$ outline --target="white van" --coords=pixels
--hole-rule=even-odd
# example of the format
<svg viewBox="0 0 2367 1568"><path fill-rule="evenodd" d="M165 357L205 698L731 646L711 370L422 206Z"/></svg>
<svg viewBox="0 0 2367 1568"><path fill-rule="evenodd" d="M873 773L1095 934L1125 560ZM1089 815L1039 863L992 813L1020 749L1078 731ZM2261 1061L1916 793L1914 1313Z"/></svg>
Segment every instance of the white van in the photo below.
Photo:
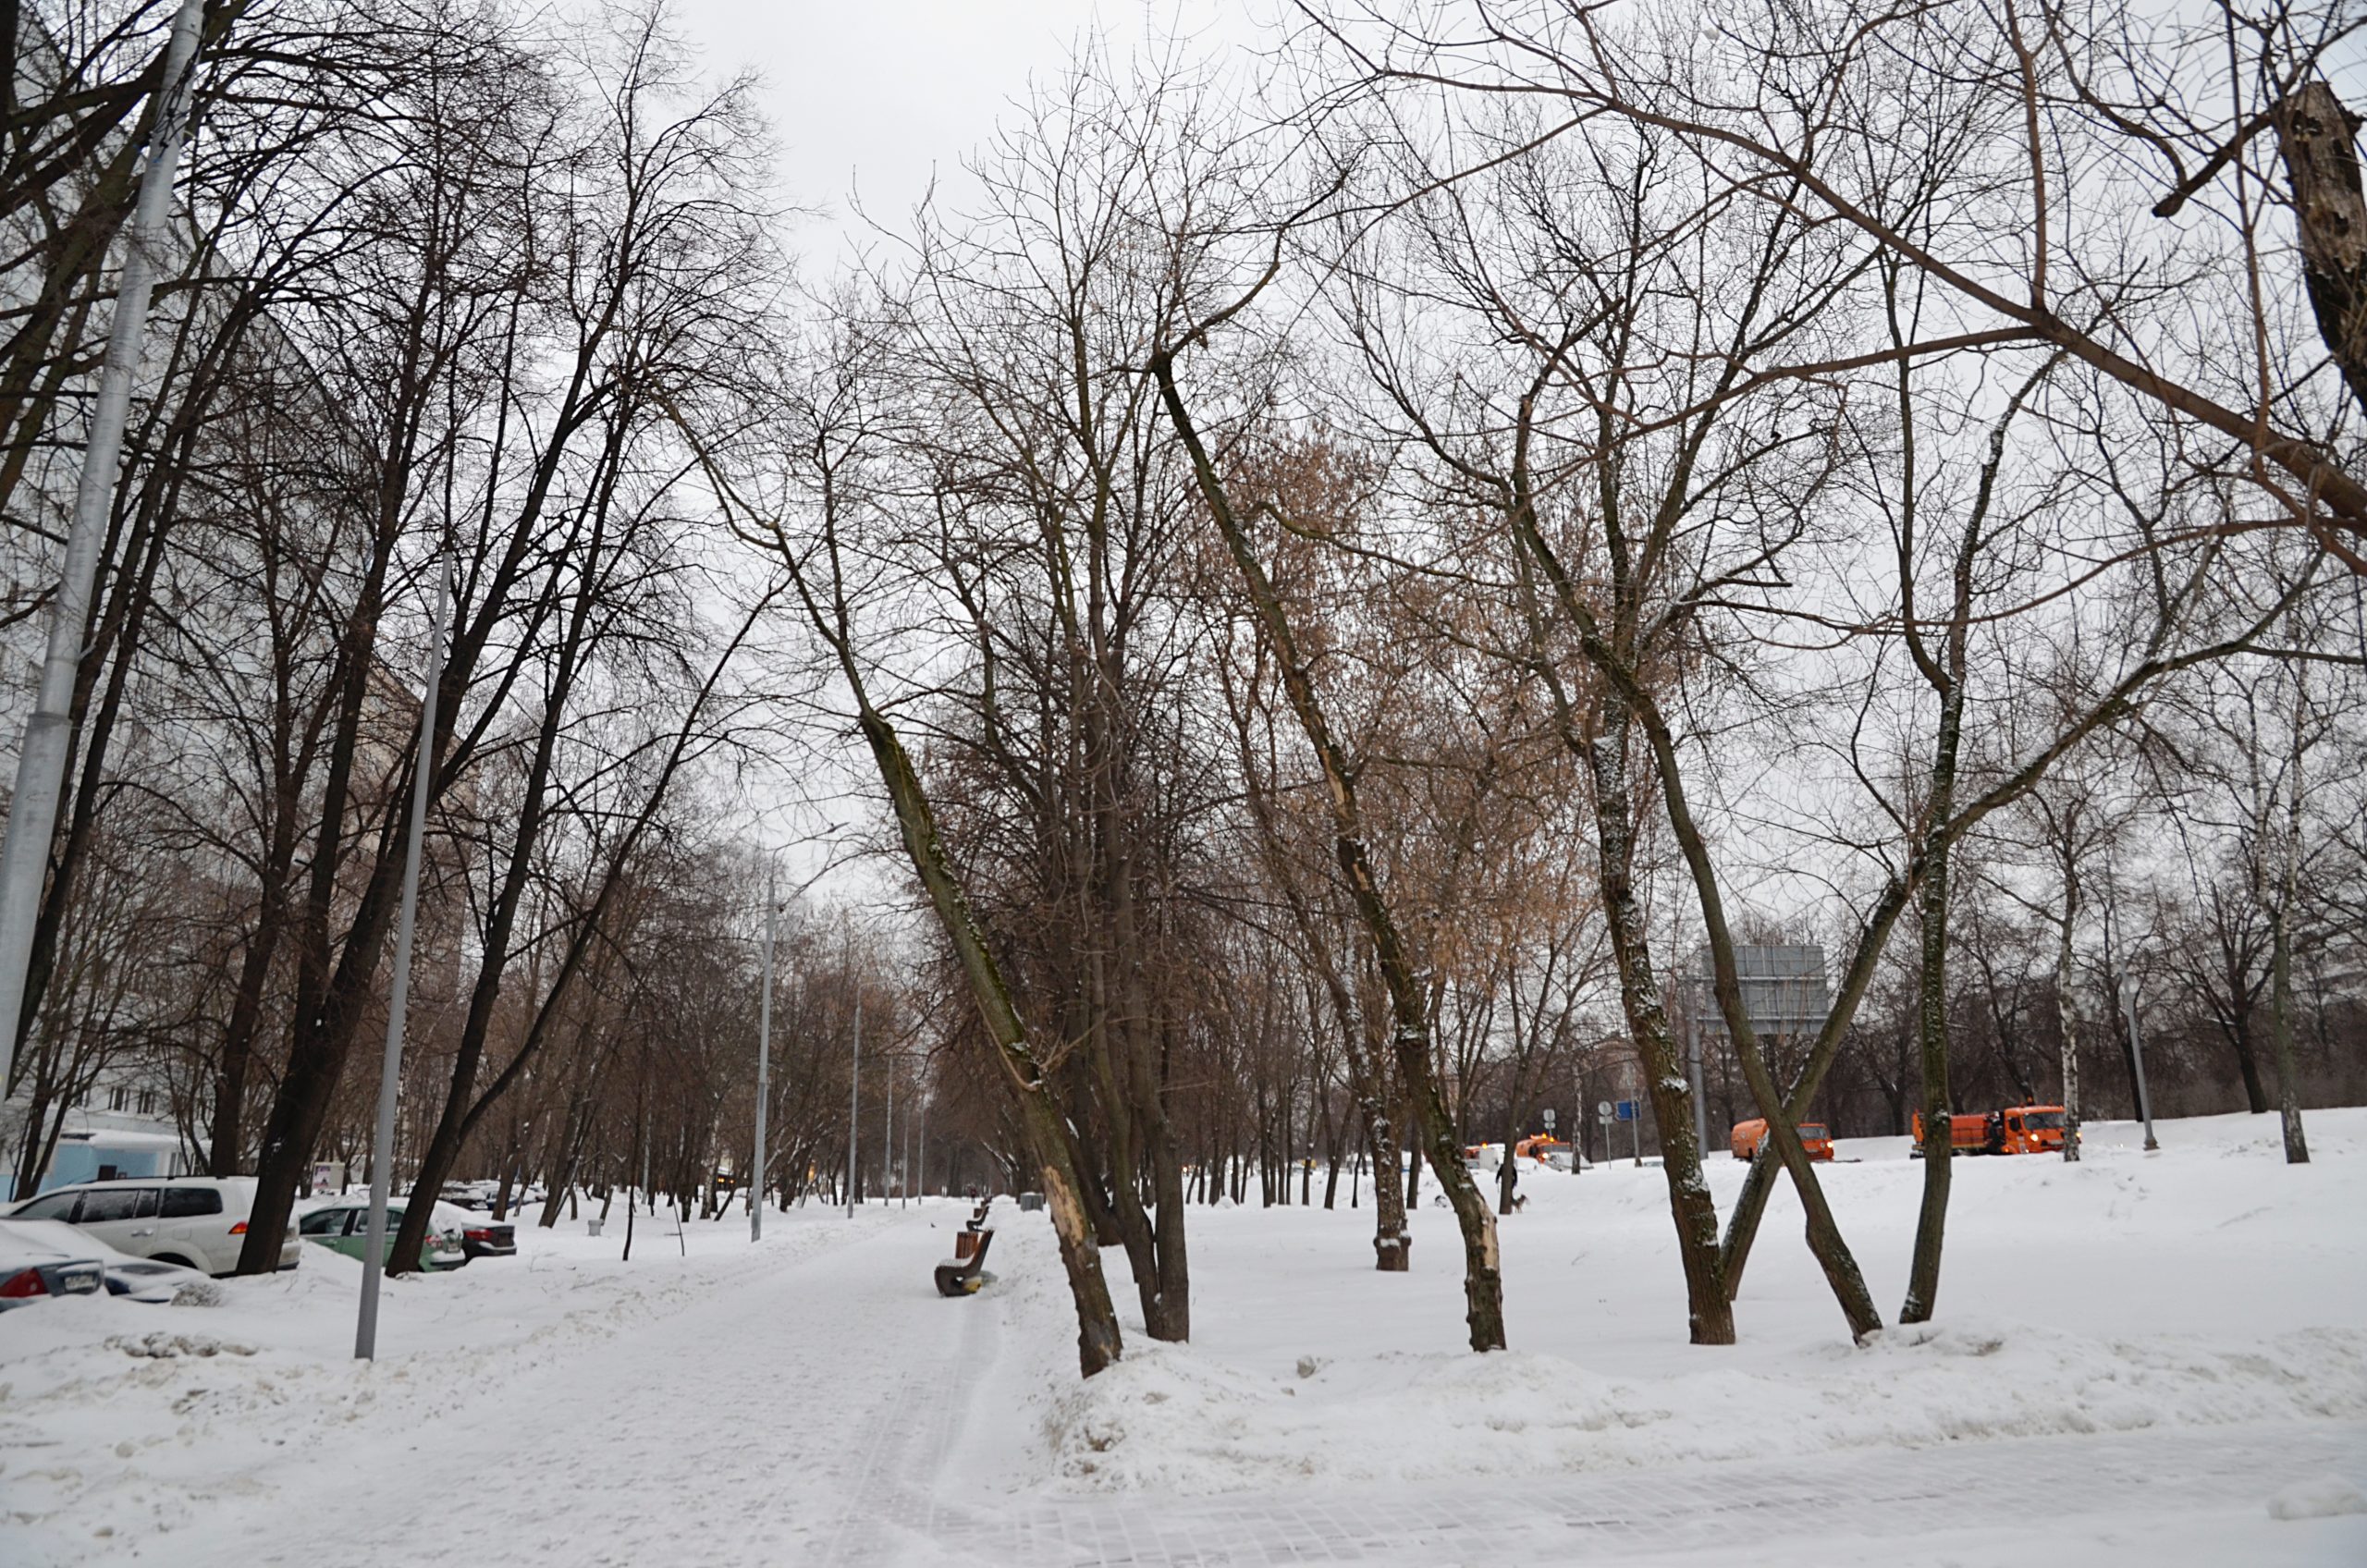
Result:
<svg viewBox="0 0 2367 1568"><path fill-rule="evenodd" d="M70 1222L120 1253L193 1268L211 1274L227 1274L237 1268L258 1184L252 1178L129 1178L62 1187L18 1205L7 1217ZM302 1242L292 1222L281 1245L278 1268L293 1268L300 1262Z"/></svg>

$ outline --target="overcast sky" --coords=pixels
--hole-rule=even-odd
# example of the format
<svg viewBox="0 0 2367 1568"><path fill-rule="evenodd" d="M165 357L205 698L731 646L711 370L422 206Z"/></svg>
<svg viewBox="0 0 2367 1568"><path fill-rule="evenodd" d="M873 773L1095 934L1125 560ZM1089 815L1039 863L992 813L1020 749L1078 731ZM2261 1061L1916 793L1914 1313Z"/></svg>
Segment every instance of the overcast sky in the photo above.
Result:
<svg viewBox="0 0 2367 1568"><path fill-rule="evenodd" d="M716 74L752 66L765 78L765 101L779 138L782 194L802 206L827 208L827 215L800 236L800 250L818 261L834 254L852 217L847 192L859 189L866 210L884 224L901 219L935 174L956 180L963 153L987 138L1005 104L1024 94L1029 80L1057 76L1076 40L1097 29L1107 31L1121 52L1151 31L1189 33L1214 47L1237 46L1257 36L1251 17L1272 16L1277 0L680 0L680 15Z"/></svg>
<svg viewBox="0 0 2367 1568"><path fill-rule="evenodd" d="M1282 0L674 0L677 17L714 77L751 67L763 78L762 100L777 136L780 197L819 214L791 239L816 273L827 269L859 228L848 194L857 190L875 221L897 228L935 175L957 202L963 155L987 139L1010 103L1025 95L1030 80L1055 80L1079 39L1101 31L1121 57L1147 36L1187 36L1209 49L1251 47L1263 36L1255 18L1273 17ZM830 853L816 836L831 822L850 825L867 816L877 788L859 759L842 778L808 774L779 794L758 790L751 837L783 849L782 873L791 888L822 869ZM825 874L816 893L862 899L882 872L876 863L859 863Z"/></svg>

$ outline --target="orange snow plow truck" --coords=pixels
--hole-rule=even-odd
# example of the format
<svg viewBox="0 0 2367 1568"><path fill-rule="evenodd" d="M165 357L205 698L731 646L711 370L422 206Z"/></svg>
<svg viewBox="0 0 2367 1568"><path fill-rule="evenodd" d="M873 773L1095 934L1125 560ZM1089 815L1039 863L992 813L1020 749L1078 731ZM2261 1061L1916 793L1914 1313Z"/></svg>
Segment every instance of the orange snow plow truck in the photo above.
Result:
<svg viewBox="0 0 2367 1568"><path fill-rule="evenodd" d="M1735 1158L1746 1161L1756 1158L1767 1140L1767 1121L1763 1119L1752 1119L1735 1124L1731 1133L1731 1146ZM1807 1155L1811 1161L1831 1161L1835 1158L1834 1146L1826 1125L1812 1122L1799 1124L1797 1131Z"/></svg>
<svg viewBox="0 0 2367 1568"><path fill-rule="evenodd" d="M2061 1106L2025 1105L1989 1112L1951 1115L1951 1151L1956 1155L2022 1155L2061 1151L2065 1126L2065 1112ZM1922 1158L1922 1120L1919 1110L1912 1118L1913 1158Z"/></svg>

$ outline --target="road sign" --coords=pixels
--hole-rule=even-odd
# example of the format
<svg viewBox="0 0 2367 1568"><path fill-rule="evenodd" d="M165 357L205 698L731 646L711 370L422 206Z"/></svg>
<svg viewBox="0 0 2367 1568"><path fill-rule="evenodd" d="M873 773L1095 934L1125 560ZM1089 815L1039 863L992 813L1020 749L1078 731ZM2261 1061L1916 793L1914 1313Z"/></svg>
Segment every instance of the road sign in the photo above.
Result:
<svg viewBox="0 0 2367 1568"><path fill-rule="evenodd" d="M1550 1132L1554 1128L1556 1121L1556 1111L1551 1108L1546 1108L1542 1112L1543 1126Z"/></svg>
<svg viewBox="0 0 2367 1568"><path fill-rule="evenodd" d="M1615 1120L1629 1123L1637 1120L1637 1102L1631 1099L1624 1099L1617 1102L1615 1108Z"/></svg>
<svg viewBox="0 0 2367 1568"><path fill-rule="evenodd" d="M1600 1102L1597 1107L1599 1119L1606 1122L1613 1120L1613 1106L1612 1101L1605 1100Z"/></svg>

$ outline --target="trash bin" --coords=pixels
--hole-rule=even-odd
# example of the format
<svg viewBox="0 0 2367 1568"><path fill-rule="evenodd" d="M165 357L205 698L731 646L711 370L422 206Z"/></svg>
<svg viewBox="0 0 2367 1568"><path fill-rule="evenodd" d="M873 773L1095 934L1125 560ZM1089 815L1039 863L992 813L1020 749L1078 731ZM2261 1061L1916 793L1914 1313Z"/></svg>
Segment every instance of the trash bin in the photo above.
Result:
<svg viewBox="0 0 2367 1568"><path fill-rule="evenodd" d="M1045 1198L1041 1193L1024 1192L1018 1194L1018 1206L1023 1212L1042 1210L1045 1207Z"/></svg>
<svg viewBox="0 0 2367 1568"><path fill-rule="evenodd" d="M587 1219L587 1233L590 1237L598 1238L602 1236L604 1223L603 1219L597 1217Z"/></svg>

